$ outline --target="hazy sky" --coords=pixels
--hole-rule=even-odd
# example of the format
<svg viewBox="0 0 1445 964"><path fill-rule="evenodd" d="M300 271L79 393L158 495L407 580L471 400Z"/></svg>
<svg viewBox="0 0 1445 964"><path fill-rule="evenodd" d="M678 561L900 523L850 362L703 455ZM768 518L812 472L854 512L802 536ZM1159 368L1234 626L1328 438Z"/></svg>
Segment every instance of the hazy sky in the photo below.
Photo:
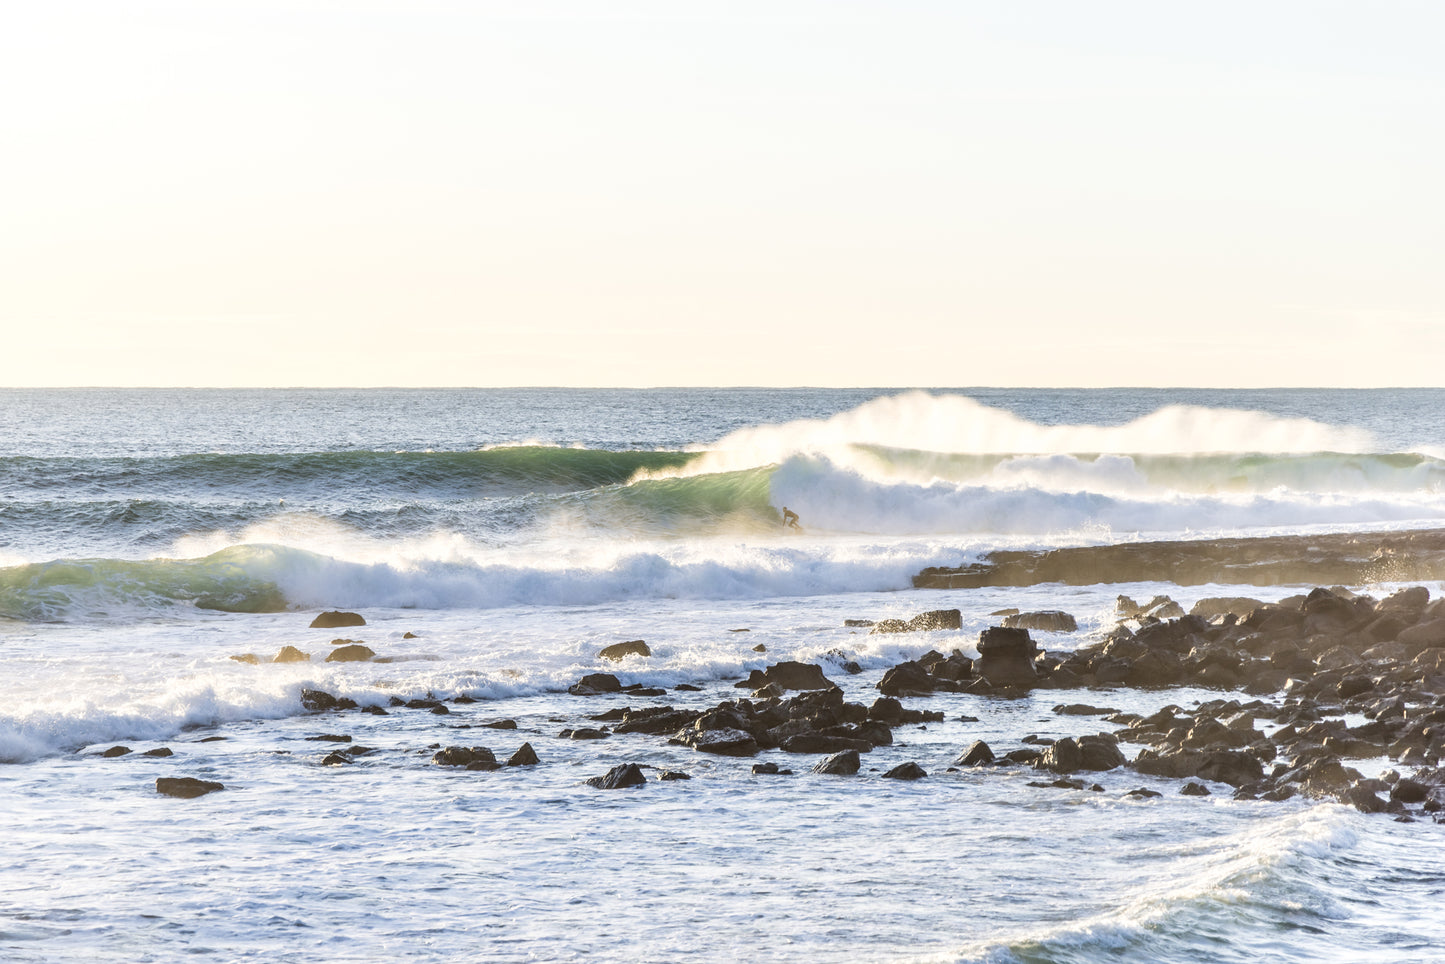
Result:
<svg viewBox="0 0 1445 964"><path fill-rule="evenodd" d="M1445 4L1430 2L787 2L470 2L49 0L8 6L0 19L0 385L1445 385Z"/></svg>

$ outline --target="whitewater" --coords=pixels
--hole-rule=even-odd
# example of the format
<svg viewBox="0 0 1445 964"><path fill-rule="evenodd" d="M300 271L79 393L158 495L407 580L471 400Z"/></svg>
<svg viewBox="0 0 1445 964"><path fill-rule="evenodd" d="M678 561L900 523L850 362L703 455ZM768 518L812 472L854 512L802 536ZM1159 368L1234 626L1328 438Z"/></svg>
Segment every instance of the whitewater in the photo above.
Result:
<svg viewBox="0 0 1445 964"><path fill-rule="evenodd" d="M945 713L943 722L899 731L866 762L877 771L915 759L931 776L915 784L819 777L779 752L798 776L758 778L746 764L627 734L587 743L557 737L617 703L568 695L569 685L593 671L668 693L623 702L703 706L739 696L732 682L782 659L818 663L852 701L871 703L886 668L931 650L970 652L1001 609L1066 609L1079 631L1035 634L1050 651L1078 648L1113 625L1116 595L1282 599L1301 588L1143 583L929 591L910 588L922 568L965 565L995 551L1166 539L1427 528L1445 526L1445 391L885 390L90 390L0 390L0 808L11 822L0 865L0 956L7 960L717 960L1083 961L1358 960L1445 960L1428 921L1445 883L1445 849L1435 826L1402 826L1325 803L1182 800L1165 779L1104 773L1108 794L1031 790L1027 777L946 772L968 742L1090 731L1050 708L1074 698L1152 713L1158 699L1137 693L1038 693L1019 700L953 694L909 702ZM427 764L435 745L488 745L502 758L526 741L544 761L529 772L453 773ZM301 704L306 689L373 704L457 699L450 712L316 717ZM623 761L688 772L690 779L609 795L581 782ZM847 623L957 607L962 629L881 637ZM224 781L228 790L189 802L157 797L153 780L173 773ZM380 658L360 664L322 662L336 635L363 640ZM328 734L374 749L350 766L323 766ZM362 613L367 625L333 632L308 628L326 608ZM606 663L600 648L645 638L653 655ZM175 756L102 758L120 743ZM269 663L288 644L313 655L311 662ZM1183 689L1167 697L1183 705L1220 694ZM1121 796L1139 785L1164 791L1156 801ZM784 505L801 516L801 533L781 526Z"/></svg>

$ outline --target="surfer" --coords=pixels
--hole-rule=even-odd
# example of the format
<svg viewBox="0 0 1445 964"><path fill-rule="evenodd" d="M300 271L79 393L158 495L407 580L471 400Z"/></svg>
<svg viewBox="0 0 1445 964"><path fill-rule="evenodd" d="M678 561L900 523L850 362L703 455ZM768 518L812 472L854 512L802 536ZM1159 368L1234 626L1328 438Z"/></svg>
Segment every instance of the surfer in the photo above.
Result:
<svg viewBox="0 0 1445 964"><path fill-rule="evenodd" d="M783 512L783 522L786 527L801 531L801 527L799 524L799 516L784 505L782 512Z"/></svg>

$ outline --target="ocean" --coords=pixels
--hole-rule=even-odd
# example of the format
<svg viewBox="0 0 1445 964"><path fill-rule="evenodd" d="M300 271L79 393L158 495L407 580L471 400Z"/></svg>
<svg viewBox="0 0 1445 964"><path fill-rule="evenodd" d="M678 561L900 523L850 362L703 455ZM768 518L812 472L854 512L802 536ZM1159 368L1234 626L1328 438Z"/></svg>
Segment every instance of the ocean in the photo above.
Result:
<svg viewBox="0 0 1445 964"><path fill-rule="evenodd" d="M1146 713L1228 696L1215 689L1036 691L1020 697L944 694L905 700L944 719L897 729L852 778L810 773L817 757L771 750L743 759L706 754L642 733L563 737L617 706L706 708L745 695L733 683L780 660L818 663L851 702L871 703L887 668L930 651L975 653L978 636L1004 608L1069 611L1079 630L1033 634L1050 653L1081 648L1114 625L1117 595L1280 599L1309 587L1138 583L941 590L911 588L922 568L967 565L998 549L1445 527L1445 390L581 389L411 390L0 389L0 959L7 961L715 961L1445 961L1436 920L1445 885L1445 829L1304 799L1275 802L1180 796L1178 782L1123 769L1096 774L1101 790L1039 789L1029 768L953 769L960 749L1097 732L1099 721L1054 713L1074 700ZM528 742L541 763L478 773L431 763L443 746L488 746L502 761ZM959 608L963 628L882 636L848 623ZM598 671L663 694L570 695L567 687ZM157 794L156 779L182 776L222 782L226 790L187 801ZM630 761L650 775L644 786L609 792L584 783ZM311 713L301 698L315 689L389 712ZM324 662L340 637L364 642L374 661ZM365 626L310 629L321 610L358 612ZM602 660L603 646L644 639L652 655ZM910 783L879 775L911 760L929 775ZM306 662L270 662L285 645L311 654ZM412 700L443 701L447 714L396 706ZM799 514L801 531L782 526L784 506ZM765 760L795 773L755 776ZM1379 597L1398 585L1351 586ZM1383 773L1388 758L1354 764Z"/></svg>

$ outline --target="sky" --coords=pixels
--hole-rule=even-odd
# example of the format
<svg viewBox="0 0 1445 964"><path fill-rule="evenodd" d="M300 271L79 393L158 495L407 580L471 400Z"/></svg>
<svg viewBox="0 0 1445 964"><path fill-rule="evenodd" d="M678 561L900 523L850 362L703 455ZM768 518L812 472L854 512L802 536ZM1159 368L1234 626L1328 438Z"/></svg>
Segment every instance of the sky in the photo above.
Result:
<svg viewBox="0 0 1445 964"><path fill-rule="evenodd" d="M403 386L1439 386L1445 381L1445 5L1432 2L996 2L408 0L54 0L7 6L0 22L0 385Z"/></svg>

